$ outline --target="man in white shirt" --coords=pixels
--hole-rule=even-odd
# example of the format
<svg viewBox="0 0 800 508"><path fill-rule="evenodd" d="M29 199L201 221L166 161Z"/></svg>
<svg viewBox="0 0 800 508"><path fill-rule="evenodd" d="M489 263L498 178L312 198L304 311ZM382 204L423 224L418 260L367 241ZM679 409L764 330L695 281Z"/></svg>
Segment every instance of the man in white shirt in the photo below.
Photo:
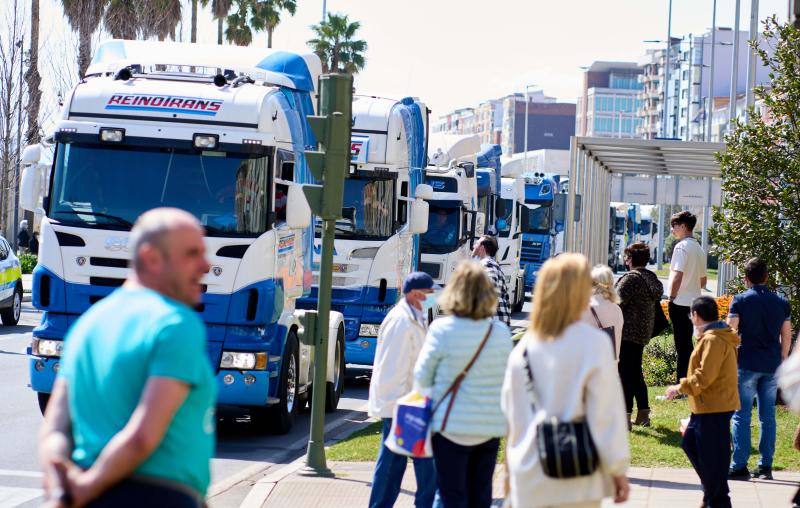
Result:
<svg viewBox="0 0 800 508"><path fill-rule="evenodd" d="M669 288L669 313L673 328L675 345L678 357L677 364L677 381L687 376L689 359L693 349L692 337L693 333L693 325L690 319L690 308L694 299L700 297L702 289L706 286L707 279L706 264L706 255L699 243L693 236L693 230L697 221L696 216L687 210L674 214L671 218L671 230L677 241L674 247L670 265Z"/></svg>
<svg viewBox="0 0 800 508"><path fill-rule="evenodd" d="M434 290L436 286L429 274L414 271L405 278L403 286L403 297L387 315L379 329L374 364L369 392L368 411L370 416L382 418L383 442L390 432L394 410L397 400L410 392L413 386L413 370L427 333L427 310L435 304ZM370 508L392 507L399 494L402 480L407 464L407 457L393 452L382 444L377 460L369 503ZM413 460L417 485L415 507L431 508L436 490L433 458Z"/></svg>

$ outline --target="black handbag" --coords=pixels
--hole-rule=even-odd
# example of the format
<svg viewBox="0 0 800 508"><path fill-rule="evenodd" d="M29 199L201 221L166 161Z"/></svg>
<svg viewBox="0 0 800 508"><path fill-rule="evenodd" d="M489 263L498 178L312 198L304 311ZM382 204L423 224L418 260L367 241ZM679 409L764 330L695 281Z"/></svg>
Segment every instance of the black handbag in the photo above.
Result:
<svg viewBox="0 0 800 508"><path fill-rule="evenodd" d="M599 458L596 446L592 438L586 421L563 422L554 417L537 424L537 440L536 444L539 454L540 463L544 472L549 478L566 479L591 475L597 470L599 463ZM528 380L528 386L532 406L536 412L536 398L534 388L533 375L528 356L527 348L524 349L524 356Z"/></svg>

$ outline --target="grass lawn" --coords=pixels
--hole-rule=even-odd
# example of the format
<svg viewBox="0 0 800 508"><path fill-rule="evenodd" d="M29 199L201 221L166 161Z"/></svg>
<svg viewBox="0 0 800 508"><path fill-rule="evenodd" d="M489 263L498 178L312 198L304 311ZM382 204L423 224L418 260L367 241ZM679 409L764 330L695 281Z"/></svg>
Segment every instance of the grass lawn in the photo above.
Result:
<svg viewBox="0 0 800 508"><path fill-rule="evenodd" d="M653 270L659 277L666 278L669 276L669 268L667 264L665 267L660 270ZM718 280L718 270L709 268L707 270L708 280Z"/></svg>
<svg viewBox="0 0 800 508"><path fill-rule="evenodd" d="M687 468L691 467L680 446L679 420L689 415L688 401L656 401L655 397L664 393L664 387L652 387L650 391L652 427L648 428L635 427L630 436L632 459L632 465L646 467L676 467ZM326 453L328 459L335 461L375 461L380 444L380 422L373 424L330 447ZM776 450L773 467L777 470L785 470L800 471L800 453L792 449L792 437L799 418L780 406L777 409L777 435ZM754 469L758 460L757 449L758 440L757 421L757 413L754 409L752 420L753 429L752 436L753 444L749 466ZM503 461L502 448L497 462Z"/></svg>

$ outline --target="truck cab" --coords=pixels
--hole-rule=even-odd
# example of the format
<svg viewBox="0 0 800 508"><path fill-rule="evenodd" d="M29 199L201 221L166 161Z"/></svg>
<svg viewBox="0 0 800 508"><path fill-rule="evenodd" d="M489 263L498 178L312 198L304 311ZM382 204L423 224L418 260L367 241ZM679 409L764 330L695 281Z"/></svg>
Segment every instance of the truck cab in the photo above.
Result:
<svg viewBox="0 0 800 508"><path fill-rule="evenodd" d="M403 280L407 274L419 268L419 231L411 231L409 221L412 207L424 205L422 198L430 197L430 189L423 184L428 120L428 111L424 103L415 98L395 99L371 96L355 96L352 107L353 121L351 132L351 161L349 174L344 183L342 218L337 220L333 271L331 308L343 314L345 322L345 362L349 364L369 366L373 364L380 324L400 297ZM318 269L315 264L313 286L310 296L300 299L300 308L317 308ZM319 258L321 239L319 226L315 232L315 256Z"/></svg>
<svg viewBox="0 0 800 508"><path fill-rule="evenodd" d="M621 271L625 269L624 260L624 250L627 245L627 218L626 211L617 206L610 206L611 222L611 236L612 240L611 245L611 266L616 271Z"/></svg>
<svg viewBox="0 0 800 508"><path fill-rule="evenodd" d="M522 238L521 265L525 273L525 290L530 291L534 287L537 272L544 262L555 254L556 237L559 233L553 213L553 205L555 196L559 191L560 176L536 172L523 174L525 183L524 200L525 205L522 211L521 224Z"/></svg>
<svg viewBox="0 0 800 508"><path fill-rule="evenodd" d="M296 309L296 300L310 291L313 236L310 212L300 185L313 182L303 151L316 144L305 117L314 114L317 80L322 68L317 56L262 49L167 42L111 40L100 45L86 75L68 96L54 131L55 155L48 181L40 170L23 172L20 205L42 214L40 257L33 275L33 305L44 312L41 324L34 329L29 355L30 384L44 410L57 372L65 335L81 314L125 282L132 255L128 243L131 226L143 211L166 206L181 208L195 215L203 226L210 270L203 280L202 303L195 309L206 324L208 356L217 381L219 407L246 409L256 423L280 433L289 432L299 407L307 401L313 377L313 341L302 333L303 312ZM344 381L344 321L340 312L330 314L326 409L336 409ZM47 188L43 201L36 189Z"/></svg>
<svg viewBox="0 0 800 508"><path fill-rule="evenodd" d="M523 177L518 176L513 178L505 177L501 178L501 190L495 206L496 214L495 224L497 232L498 248L497 261L500 265L506 278L510 301L514 312L521 312L525 299L525 272L520 263L522 244L522 216L527 208L524 201L525 191L525 181Z"/></svg>

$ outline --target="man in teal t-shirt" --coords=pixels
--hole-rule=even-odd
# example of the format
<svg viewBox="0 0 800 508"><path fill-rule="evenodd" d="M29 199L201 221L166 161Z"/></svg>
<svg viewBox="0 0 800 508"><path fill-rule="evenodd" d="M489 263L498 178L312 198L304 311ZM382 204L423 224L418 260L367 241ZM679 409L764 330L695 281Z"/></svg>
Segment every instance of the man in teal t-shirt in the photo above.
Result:
<svg viewBox="0 0 800 508"><path fill-rule="evenodd" d="M91 500L91 506L200 506L209 483L209 463L214 449L216 384L206 351L205 327L192 308L200 302L200 281L208 270L201 226L193 216L176 209L156 209L142 215L134 226L129 241L133 254L133 271L125 285L87 311L67 334L61 368L44 421L42 455L46 471L46 489L52 493L59 472L65 472L68 479L60 495L70 496L77 505ZM62 444L72 442L71 454Z"/></svg>

